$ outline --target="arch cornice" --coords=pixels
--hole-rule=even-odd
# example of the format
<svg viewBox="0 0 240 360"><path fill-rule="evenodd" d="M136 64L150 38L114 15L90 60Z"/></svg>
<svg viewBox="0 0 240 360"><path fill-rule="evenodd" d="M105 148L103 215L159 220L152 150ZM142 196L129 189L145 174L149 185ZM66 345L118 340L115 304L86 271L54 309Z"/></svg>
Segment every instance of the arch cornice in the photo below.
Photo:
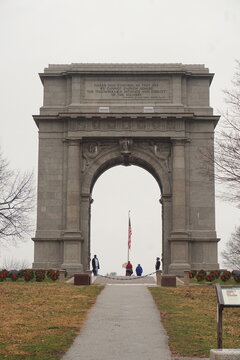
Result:
<svg viewBox="0 0 240 360"><path fill-rule="evenodd" d="M82 183L82 193L91 193L93 187L98 178L107 170L115 166L122 165L136 165L146 170L155 178L159 185L162 195L171 195L171 173L163 161L160 160L154 152L154 145L145 141L143 141L141 145L141 140L139 140L138 144L134 145L128 155L128 163L125 163L124 157L124 153L119 150L119 145L117 142L109 147L109 149L101 150L97 156L89 162L87 169L83 172ZM100 147L101 145L101 141L99 141Z"/></svg>

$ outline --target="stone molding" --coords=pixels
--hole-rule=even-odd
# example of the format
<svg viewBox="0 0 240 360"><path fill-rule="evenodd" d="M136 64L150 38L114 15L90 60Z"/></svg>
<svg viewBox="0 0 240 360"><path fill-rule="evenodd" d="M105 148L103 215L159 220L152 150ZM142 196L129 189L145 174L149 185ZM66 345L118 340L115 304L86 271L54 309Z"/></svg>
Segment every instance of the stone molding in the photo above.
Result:
<svg viewBox="0 0 240 360"><path fill-rule="evenodd" d="M154 130L158 129L163 130L180 130L185 129L185 122L192 121L213 121L215 125L221 117L216 115L197 116L192 113L168 113L170 114L156 113L147 114L139 113L134 113L134 115L130 113L122 114L123 113L100 114L95 112L93 113L85 113L79 114L79 110L76 114L72 113L61 113L61 109L57 115L33 115L33 117L37 125L38 125L40 121L59 121L61 120L70 121L69 131L86 130L103 130L107 131L116 130L125 130L134 129L135 131L146 130ZM105 119L105 122L101 121Z"/></svg>
<svg viewBox="0 0 240 360"><path fill-rule="evenodd" d="M141 159L144 153L146 157L152 161L154 160L157 166L161 168L162 177L161 177L162 181L160 185L165 184L166 190L164 188L164 193L170 190L171 167L170 163L171 159L171 144L163 141L157 140L156 141L141 139L136 140L131 138L120 138L108 141L107 139L101 141L99 138L92 141L83 141L83 149L89 148L87 147L96 143L99 149L93 153L95 155L90 158L86 156L86 152L83 150L83 166L81 171L85 174L83 177L83 189L90 189L88 184L86 188L84 184L90 173L96 173L100 167L99 164L104 167L104 163L108 162L108 156L115 158L115 164L123 164L127 166L129 164L138 164L138 158ZM158 146L158 151L156 154L155 146ZM109 167L114 166L110 162Z"/></svg>
<svg viewBox="0 0 240 360"><path fill-rule="evenodd" d="M69 240L76 240L83 241L83 236L81 231L75 231L67 230L62 232L62 238L64 241Z"/></svg>
<svg viewBox="0 0 240 360"><path fill-rule="evenodd" d="M209 73L209 69L203 64L193 64L171 63L113 63L115 64L107 63L72 63L70 64L49 64L49 66L44 69L44 73L39 74L41 79L48 75L53 76L61 75L66 76L69 74L80 73L86 73L90 72L91 74L95 72L111 73L128 73L132 74L132 72L137 73L148 73L153 74L164 73L168 74L179 73L183 73L190 76L198 75L205 76L212 78L214 74Z"/></svg>
<svg viewBox="0 0 240 360"><path fill-rule="evenodd" d="M39 242L50 241L59 241L59 242L63 241L62 236L61 234L59 237L47 237L47 236L43 238L44 237L34 237L30 238L35 242L35 241L37 242L41 241Z"/></svg>

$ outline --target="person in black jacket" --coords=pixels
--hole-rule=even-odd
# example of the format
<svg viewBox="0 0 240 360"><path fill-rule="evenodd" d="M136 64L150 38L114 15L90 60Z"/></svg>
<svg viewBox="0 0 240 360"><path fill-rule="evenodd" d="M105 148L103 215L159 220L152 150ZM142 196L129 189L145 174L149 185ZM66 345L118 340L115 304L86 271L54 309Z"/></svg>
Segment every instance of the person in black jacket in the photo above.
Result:
<svg viewBox="0 0 240 360"><path fill-rule="evenodd" d="M159 270L161 265L160 259L158 256L156 259L155 270Z"/></svg>
<svg viewBox="0 0 240 360"><path fill-rule="evenodd" d="M94 255L94 258L92 260L92 270L94 275L97 276L98 274L98 269L100 268L99 263L99 259L98 261L97 255Z"/></svg>

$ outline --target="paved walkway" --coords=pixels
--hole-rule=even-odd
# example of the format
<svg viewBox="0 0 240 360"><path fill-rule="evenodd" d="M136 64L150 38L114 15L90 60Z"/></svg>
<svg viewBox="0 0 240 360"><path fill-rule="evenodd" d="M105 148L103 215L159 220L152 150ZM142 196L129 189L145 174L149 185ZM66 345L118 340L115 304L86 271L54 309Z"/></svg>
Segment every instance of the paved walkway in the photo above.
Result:
<svg viewBox="0 0 240 360"><path fill-rule="evenodd" d="M62 360L146 360L158 359L167 360L171 359L171 355L167 343L167 337L160 321L160 316L158 311L147 286L135 284L130 285L126 284L114 285L116 284L108 284L104 289L97 299L96 303L90 312L87 321L80 334L75 340L72 346L69 350L62 358Z"/></svg>

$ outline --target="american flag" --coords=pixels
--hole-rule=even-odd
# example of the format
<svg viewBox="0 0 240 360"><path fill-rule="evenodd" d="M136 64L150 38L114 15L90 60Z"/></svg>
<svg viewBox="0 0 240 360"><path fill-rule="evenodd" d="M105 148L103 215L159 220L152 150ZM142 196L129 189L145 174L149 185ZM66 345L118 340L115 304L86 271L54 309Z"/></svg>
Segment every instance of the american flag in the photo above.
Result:
<svg viewBox="0 0 240 360"><path fill-rule="evenodd" d="M131 224L130 215L129 213L129 217L128 232L128 249L131 249L131 241L132 231Z"/></svg>

